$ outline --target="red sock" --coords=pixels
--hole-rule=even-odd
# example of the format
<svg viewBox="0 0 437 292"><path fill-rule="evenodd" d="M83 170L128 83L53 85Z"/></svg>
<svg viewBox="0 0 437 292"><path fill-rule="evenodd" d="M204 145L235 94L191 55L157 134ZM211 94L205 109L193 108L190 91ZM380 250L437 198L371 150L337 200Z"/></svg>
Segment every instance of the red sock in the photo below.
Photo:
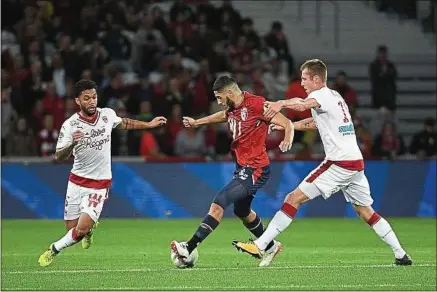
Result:
<svg viewBox="0 0 437 292"><path fill-rule="evenodd" d="M297 212L297 209L291 205L287 203L284 202L281 208L281 211L285 213L285 214L291 218L295 218L294 217Z"/></svg>
<svg viewBox="0 0 437 292"><path fill-rule="evenodd" d="M72 231L72 236L73 240L78 241L80 241L83 237L84 236L79 236L77 233L76 227L75 229L74 227Z"/></svg>
<svg viewBox="0 0 437 292"><path fill-rule="evenodd" d="M370 226L372 226L378 222L381 218L381 217L378 213L374 212L372 216L371 216L367 222Z"/></svg>

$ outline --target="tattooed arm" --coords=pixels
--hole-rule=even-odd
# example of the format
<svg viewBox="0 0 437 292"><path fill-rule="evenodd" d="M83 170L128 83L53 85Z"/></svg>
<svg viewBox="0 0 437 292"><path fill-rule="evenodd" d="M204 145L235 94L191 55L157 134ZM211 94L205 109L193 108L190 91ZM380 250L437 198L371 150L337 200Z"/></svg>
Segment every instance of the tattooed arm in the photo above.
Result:
<svg viewBox="0 0 437 292"><path fill-rule="evenodd" d="M55 160L59 162L65 160L71 156L73 149L75 145L74 143L71 145L61 149L57 149L55 155Z"/></svg>
<svg viewBox="0 0 437 292"><path fill-rule="evenodd" d="M317 126L313 118L308 118L300 121L294 122L293 121L294 129L294 130L301 131L312 131L317 130ZM284 130L284 127L280 125L276 124L272 122L269 126L269 133L276 130Z"/></svg>
<svg viewBox="0 0 437 292"><path fill-rule="evenodd" d="M313 118L309 118L295 122L294 123L295 129L301 131L308 131L317 130L317 126Z"/></svg>
<svg viewBox="0 0 437 292"><path fill-rule="evenodd" d="M166 118L162 117L155 117L151 122L147 122L126 118L122 118L120 123L118 124L116 128L124 130L134 130L149 129L153 128L158 127L166 123Z"/></svg>
<svg viewBox="0 0 437 292"><path fill-rule="evenodd" d="M56 161L61 161L65 160L70 157L74 148L77 144L79 141L84 135L80 130L75 131L72 135L71 138L64 137L64 134L61 129L61 133L58 139L58 145L62 145L63 139L67 140L68 144L71 140L71 144L63 147L61 148L57 148L55 153L55 157Z"/></svg>

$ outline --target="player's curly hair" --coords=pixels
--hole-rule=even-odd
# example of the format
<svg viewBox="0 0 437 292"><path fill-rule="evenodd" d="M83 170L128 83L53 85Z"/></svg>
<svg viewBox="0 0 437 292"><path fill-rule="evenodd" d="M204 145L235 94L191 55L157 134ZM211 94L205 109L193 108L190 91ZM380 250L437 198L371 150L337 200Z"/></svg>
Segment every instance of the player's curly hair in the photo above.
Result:
<svg viewBox="0 0 437 292"><path fill-rule="evenodd" d="M224 76L219 76L215 81L213 85L213 91L215 91L219 92L228 87L228 86L235 85L236 83L236 81L231 77L227 75L222 75Z"/></svg>
<svg viewBox="0 0 437 292"><path fill-rule="evenodd" d="M97 86L95 82L91 80L83 79L81 80L79 80L73 87L72 93L75 98L78 98L84 90L95 89L97 89Z"/></svg>

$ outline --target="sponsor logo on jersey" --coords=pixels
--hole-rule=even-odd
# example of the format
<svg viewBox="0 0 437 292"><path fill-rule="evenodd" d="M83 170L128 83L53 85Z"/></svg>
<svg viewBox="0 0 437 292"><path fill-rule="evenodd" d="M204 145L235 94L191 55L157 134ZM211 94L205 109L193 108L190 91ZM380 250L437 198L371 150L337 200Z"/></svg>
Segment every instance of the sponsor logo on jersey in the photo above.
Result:
<svg viewBox="0 0 437 292"><path fill-rule="evenodd" d="M343 134L344 135L351 135L355 133L354 130L354 126L351 122L350 124L342 126L341 125L338 129L339 133Z"/></svg>
<svg viewBox="0 0 437 292"><path fill-rule="evenodd" d="M243 107L241 111L241 119L244 121L246 121L248 116L248 111L246 107Z"/></svg>

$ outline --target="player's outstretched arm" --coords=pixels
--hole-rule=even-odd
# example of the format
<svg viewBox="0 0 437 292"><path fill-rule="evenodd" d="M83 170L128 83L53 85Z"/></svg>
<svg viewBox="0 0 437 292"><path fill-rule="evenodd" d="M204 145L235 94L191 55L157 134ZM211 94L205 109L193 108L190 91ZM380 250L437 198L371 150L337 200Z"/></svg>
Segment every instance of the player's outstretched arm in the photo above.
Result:
<svg viewBox="0 0 437 292"><path fill-rule="evenodd" d="M280 143L279 148L280 148L282 152L286 152L291 149L292 144L294 137L294 126L292 122L283 115L279 113L272 118L271 123L279 126L284 129L285 133L283 141Z"/></svg>
<svg viewBox="0 0 437 292"><path fill-rule="evenodd" d="M293 123L295 127L295 130L302 131L312 131L317 130L317 126L316 123L313 118L306 118L308 119L301 120Z"/></svg>
<svg viewBox="0 0 437 292"><path fill-rule="evenodd" d="M122 118L122 121L118 124L116 128L124 130L138 130L155 128L163 125L166 124L167 120L165 117L155 117L151 122L147 122L126 118Z"/></svg>
<svg viewBox="0 0 437 292"><path fill-rule="evenodd" d="M282 100L275 102L265 102L264 107L265 105L265 111L264 115L268 118L271 118L281 111L284 108L292 109L298 111L304 111L309 109L314 108L320 107L320 104L313 98L301 99L303 98L293 98L291 99L286 100Z"/></svg>
<svg viewBox="0 0 437 292"><path fill-rule="evenodd" d="M190 117L183 117L183 123L185 127L193 127L195 128L204 125L211 124L222 123L227 121L227 118L226 111L220 111L218 112L213 114L196 120Z"/></svg>
<svg viewBox="0 0 437 292"><path fill-rule="evenodd" d="M317 126L313 118L309 118L299 121L293 123L294 127L295 130L300 131L312 131L317 130ZM278 130L283 131L284 129L283 127L275 124L270 124L269 127L269 134L274 131Z"/></svg>

